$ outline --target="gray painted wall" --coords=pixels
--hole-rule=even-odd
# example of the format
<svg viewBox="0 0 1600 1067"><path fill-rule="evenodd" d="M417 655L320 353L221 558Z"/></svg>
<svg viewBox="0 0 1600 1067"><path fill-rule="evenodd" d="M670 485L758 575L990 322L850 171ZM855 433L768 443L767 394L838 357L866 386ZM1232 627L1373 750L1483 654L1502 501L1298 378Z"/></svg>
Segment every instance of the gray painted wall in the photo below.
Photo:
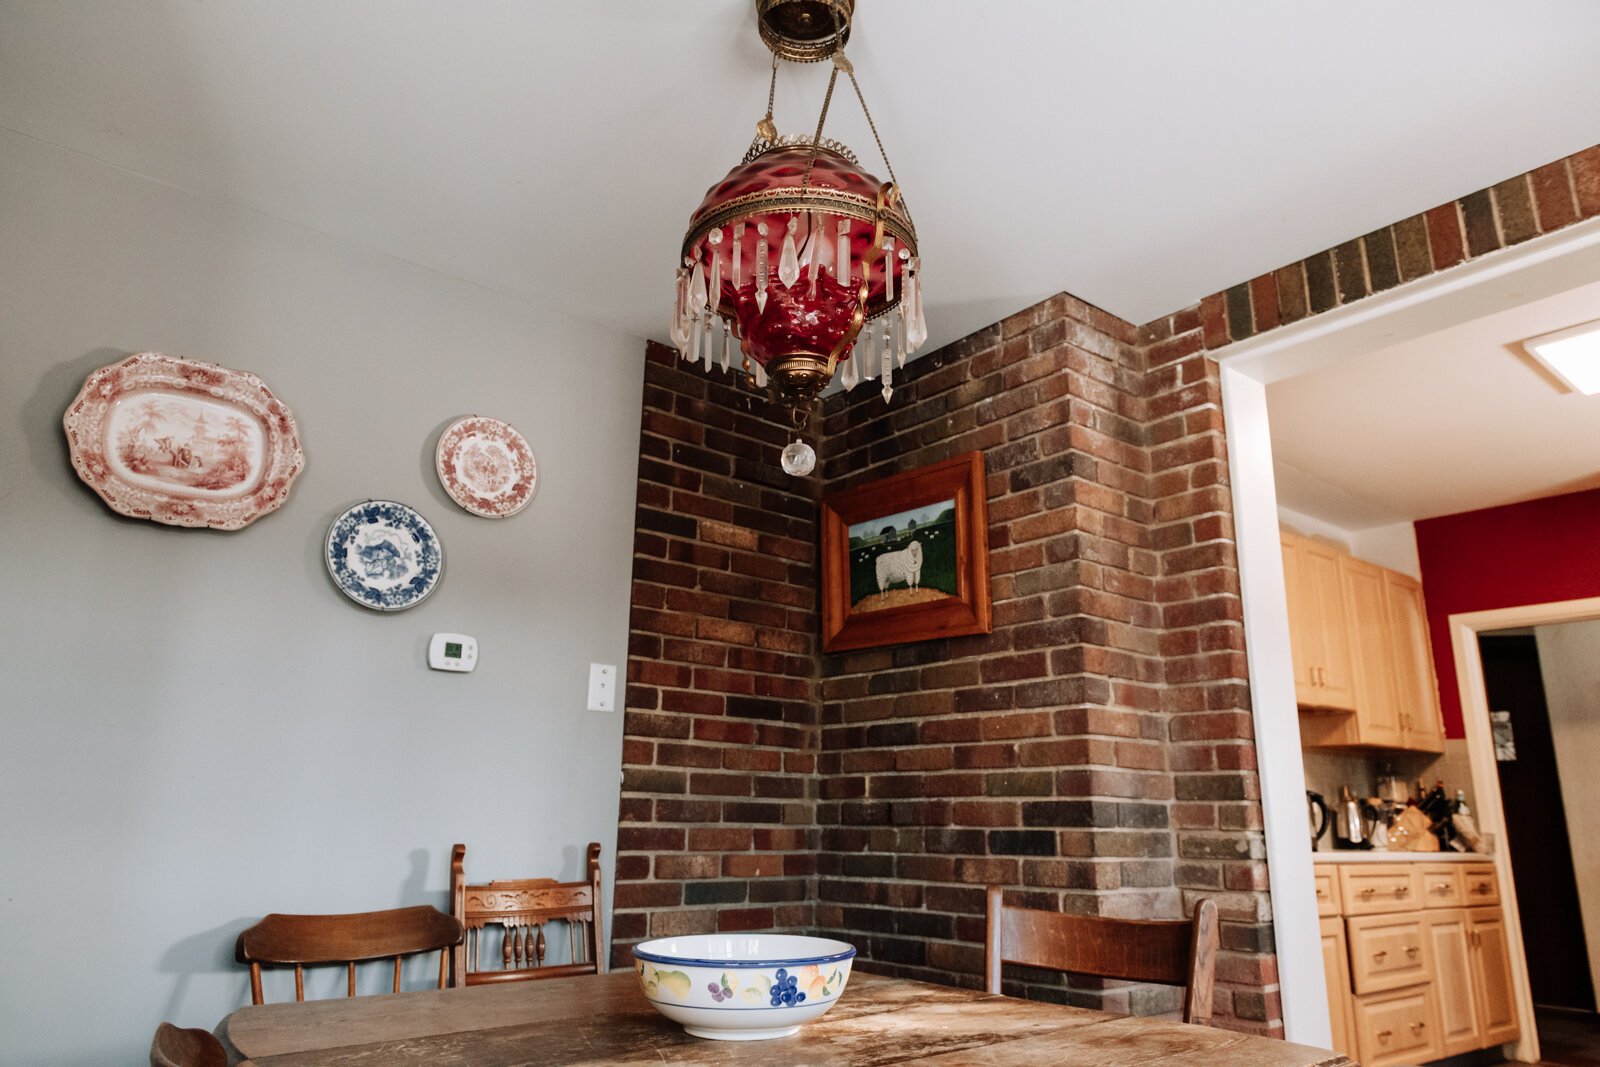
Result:
<svg viewBox="0 0 1600 1067"><path fill-rule="evenodd" d="M618 802L621 716L584 711L588 662L625 663L643 344L635 339L259 215L191 195L0 129L0 706L0 1063L140 1064L159 1020L209 1028L249 999L245 972L231 960L236 933L268 911L336 912L445 901L449 846L465 840L473 877L578 876L585 842L602 842L609 894ZM257 372L296 413L308 462L286 505L237 534L179 529L115 516L69 468L59 417L91 369L146 348ZM355 606L332 586L319 554L331 518L365 497L395 498L418 508L438 530L447 556L442 584L420 607L387 616ZM435 437L450 420L471 412L507 419L529 438L541 466L537 497L523 514L499 522L471 517L446 498L431 468ZM426 669L426 640L437 629L477 635L482 665L470 676Z"/></svg>

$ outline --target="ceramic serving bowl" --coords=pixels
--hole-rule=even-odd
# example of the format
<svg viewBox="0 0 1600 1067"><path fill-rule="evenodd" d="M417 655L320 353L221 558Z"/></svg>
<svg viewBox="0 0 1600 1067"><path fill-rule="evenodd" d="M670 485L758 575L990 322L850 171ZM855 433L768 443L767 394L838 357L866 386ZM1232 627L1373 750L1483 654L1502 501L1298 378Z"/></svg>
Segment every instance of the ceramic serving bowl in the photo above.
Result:
<svg viewBox="0 0 1600 1067"><path fill-rule="evenodd" d="M722 1040L755 1040L784 1037L796 1033L800 1025L821 1015L838 1000L846 984L856 952L851 944L835 940L795 935L750 933L683 936L646 941L634 947L635 969L645 995L656 1009L694 1036Z"/></svg>

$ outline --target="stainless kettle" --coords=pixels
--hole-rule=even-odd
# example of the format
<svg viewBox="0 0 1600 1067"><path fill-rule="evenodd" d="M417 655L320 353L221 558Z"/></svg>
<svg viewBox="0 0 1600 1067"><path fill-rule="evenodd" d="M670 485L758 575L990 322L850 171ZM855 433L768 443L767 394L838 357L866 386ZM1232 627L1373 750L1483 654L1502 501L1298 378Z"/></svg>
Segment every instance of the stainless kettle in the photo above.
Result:
<svg viewBox="0 0 1600 1067"><path fill-rule="evenodd" d="M1327 831L1332 821L1332 813L1324 797L1318 792L1307 790L1308 817L1312 851L1316 852L1319 841Z"/></svg>
<svg viewBox="0 0 1600 1067"><path fill-rule="evenodd" d="M1353 796L1348 786L1343 786L1334 821L1335 847L1350 849L1371 849L1371 833L1376 825L1376 813L1370 806Z"/></svg>

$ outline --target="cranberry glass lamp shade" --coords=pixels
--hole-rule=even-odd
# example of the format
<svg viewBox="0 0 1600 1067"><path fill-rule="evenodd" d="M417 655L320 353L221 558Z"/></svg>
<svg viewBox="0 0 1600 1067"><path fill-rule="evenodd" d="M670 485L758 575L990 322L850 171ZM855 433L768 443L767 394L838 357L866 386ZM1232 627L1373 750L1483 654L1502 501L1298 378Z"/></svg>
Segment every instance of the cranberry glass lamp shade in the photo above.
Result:
<svg viewBox="0 0 1600 1067"><path fill-rule="evenodd" d="M798 412L826 386L837 366L847 388L868 377L883 376L887 400L891 372L927 335L921 319L915 230L896 189L864 171L846 148L825 140L813 147L810 138L787 138L753 144L745 159L709 190L693 215L683 244L672 336L687 360L730 368L732 339L737 339L744 365L759 386L771 381L779 400Z"/></svg>

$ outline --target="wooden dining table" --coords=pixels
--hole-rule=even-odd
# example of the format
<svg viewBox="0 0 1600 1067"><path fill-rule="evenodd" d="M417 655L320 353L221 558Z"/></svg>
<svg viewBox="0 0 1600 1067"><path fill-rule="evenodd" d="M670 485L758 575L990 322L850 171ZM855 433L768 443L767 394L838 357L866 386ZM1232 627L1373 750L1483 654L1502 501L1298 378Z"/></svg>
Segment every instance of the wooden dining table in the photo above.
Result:
<svg viewBox="0 0 1600 1067"><path fill-rule="evenodd" d="M429 1064L481 1067L547 1067L558 1064L805 1065L875 1065L884 1064L987 1065L1072 1064L1080 1067L1197 1064L1219 1067L1355 1067L1348 1058L1330 1051L1225 1030L1028 1001L856 971L838 1004L789 1038L747 1042L705 1040L691 1036L651 1008L631 970L571 978L240 1008L216 1029L234 1064L274 1067Z"/></svg>

